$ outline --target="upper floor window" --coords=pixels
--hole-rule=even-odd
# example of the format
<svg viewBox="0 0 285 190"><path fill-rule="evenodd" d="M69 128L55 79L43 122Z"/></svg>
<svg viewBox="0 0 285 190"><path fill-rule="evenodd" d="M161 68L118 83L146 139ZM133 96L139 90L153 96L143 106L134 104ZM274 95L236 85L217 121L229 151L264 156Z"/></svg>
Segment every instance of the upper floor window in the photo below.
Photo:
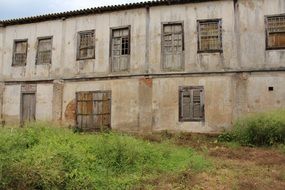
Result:
<svg viewBox="0 0 285 190"><path fill-rule="evenodd" d="M265 17L266 31L266 49L280 49L285 48L285 15L281 15L277 16L271 16Z"/></svg>
<svg viewBox="0 0 285 190"><path fill-rule="evenodd" d="M25 66L26 64L27 56L28 40L15 40L14 43L13 57L12 66Z"/></svg>
<svg viewBox="0 0 285 190"><path fill-rule="evenodd" d="M94 59L95 57L95 31L93 30L89 30L91 31L82 31L78 33L77 53L77 60L90 59Z"/></svg>
<svg viewBox="0 0 285 190"><path fill-rule="evenodd" d="M36 57L36 64L51 64L52 52L52 37L47 37L43 38L38 38L37 56Z"/></svg>
<svg viewBox="0 0 285 190"><path fill-rule="evenodd" d="M111 33L111 68L112 72L127 71L129 70L130 54L130 27L124 27L126 28L112 29Z"/></svg>
<svg viewBox="0 0 285 190"><path fill-rule="evenodd" d="M183 69L184 61L184 52L183 54L184 49L183 24L181 23L166 23L168 24L163 24L162 33L162 69L165 70L179 70Z"/></svg>
<svg viewBox="0 0 285 190"><path fill-rule="evenodd" d="M197 21L198 27L198 52L202 52L200 53L207 52L222 52L222 23L221 19L216 19L214 20L203 20Z"/></svg>
<svg viewBox="0 0 285 190"><path fill-rule="evenodd" d="M179 120L182 121L203 121L205 117L204 112L204 87L200 86L190 86L186 87L180 87L179 92Z"/></svg>

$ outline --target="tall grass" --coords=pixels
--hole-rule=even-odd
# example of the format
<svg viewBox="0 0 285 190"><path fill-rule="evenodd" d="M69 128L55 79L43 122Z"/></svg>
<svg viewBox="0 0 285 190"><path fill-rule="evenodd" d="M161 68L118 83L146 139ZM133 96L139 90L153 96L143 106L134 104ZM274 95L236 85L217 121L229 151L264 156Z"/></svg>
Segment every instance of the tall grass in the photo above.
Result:
<svg viewBox="0 0 285 190"><path fill-rule="evenodd" d="M238 142L243 145L254 146L270 146L276 144L285 144L285 110L278 110L276 111L268 112L264 113L260 113L249 116L248 117L239 119L234 125L233 130L227 133L222 134L219 138L222 141L234 141Z"/></svg>
<svg viewBox="0 0 285 190"><path fill-rule="evenodd" d="M198 155L192 150L188 148L176 147L173 145L165 143L160 144L152 143L137 139L126 135L113 133L95 134L76 134L67 129L58 128L43 123L31 124L22 129L0 129L0 189L128 189L141 182L165 173L174 172L179 172L190 168L193 170L201 170L210 165L204 158Z"/></svg>

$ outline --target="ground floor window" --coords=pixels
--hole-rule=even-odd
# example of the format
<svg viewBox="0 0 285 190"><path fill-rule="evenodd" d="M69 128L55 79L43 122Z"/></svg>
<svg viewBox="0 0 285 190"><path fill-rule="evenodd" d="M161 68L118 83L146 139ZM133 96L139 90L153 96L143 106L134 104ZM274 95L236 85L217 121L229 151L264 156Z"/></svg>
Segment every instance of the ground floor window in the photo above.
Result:
<svg viewBox="0 0 285 190"><path fill-rule="evenodd" d="M203 121L205 117L204 110L204 87L200 86L188 86L186 87L180 87L179 90L179 121Z"/></svg>
<svg viewBox="0 0 285 190"><path fill-rule="evenodd" d="M95 130L106 129L111 127L111 92L109 91L93 91L91 92L77 92L76 95L76 123L77 127L83 130Z"/></svg>

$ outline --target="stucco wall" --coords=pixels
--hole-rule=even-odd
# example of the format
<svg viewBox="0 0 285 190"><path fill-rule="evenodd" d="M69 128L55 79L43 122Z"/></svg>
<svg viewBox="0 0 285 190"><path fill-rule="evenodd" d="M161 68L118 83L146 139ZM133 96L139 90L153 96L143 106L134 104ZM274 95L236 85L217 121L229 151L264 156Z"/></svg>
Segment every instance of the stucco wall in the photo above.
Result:
<svg viewBox="0 0 285 190"><path fill-rule="evenodd" d="M244 0L239 0L236 4L230 0L223 0L219 1L193 3L186 4L135 9L91 15L75 17L65 19L28 24L8 26L0 29L0 49L3 54L3 59L1 62L1 72L5 80L17 79L21 80L54 79L78 77L129 74L162 73L161 68L161 35L162 23L179 21L183 22L184 29L185 63L185 69L181 72L200 72L253 69L276 68L284 67L285 50L265 50L265 36L264 15L270 15L281 14L285 12L285 4L283 0L254 0L250 1ZM109 58L110 54L110 28L118 27L131 26L131 48L130 73L110 73L110 62ZM222 19L222 33L223 53L197 53L197 20L210 19L217 19ZM76 61L77 35L78 31L91 30L94 29L96 38L95 47L95 59ZM35 65L37 37L53 36L52 65ZM13 41L16 39L28 39L29 46L28 50L27 65L24 67L11 67L12 61Z"/></svg>
<svg viewBox="0 0 285 190"><path fill-rule="evenodd" d="M184 36L185 58L185 67L184 71L189 72L195 72L220 71L231 68L237 68L235 46L234 23L234 7L232 1L221 1L217 2L209 2L192 4L158 7L154 7L150 9L150 72L155 73L161 73L161 37L162 23L182 21L184 26ZM197 20L203 20L205 19L222 19L223 53L205 53L197 54L197 43Z"/></svg>
<svg viewBox="0 0 285 190"><path fill-rule="evenodd" d="M34 79L39 79L56 78L59 74L59 69L61 66L61 54L62 46L61 48L62 30L62 24L60 20L55 21L51 21L32 24L20 25L5 27L4 39L4 43L3 47L4 51L3 63L2 61L3 68L2 72L4 80L15 79L21 80ZM52 65L36 65L35 61L37 49L37 37L44 37L47 36L53 36L52 53ZM18 39L28 39L27 62L27 66L22 66L12 67L13 47L13 42Z"/></svg>
<svg viewBox="0 0 285 190"><path fill-rule="evenodd" d="M285 67L285 50L266 50L265 31L265 16L280 14L285 14L285 0L250 0L252 1L244 0L238 0L238 7L236 15L239 23L237 32L239 35L240 41L237 48L238 48L241 68L260 69L265 68L272 68Z"/></svg>
<svg viewBox="0 0 285 190"><path fill-rule="evenodd" d="M52 120L52 109L53 103L52 105L53 93L53 84L39 84L37 85L36 100L36 118L37 120L50 121Z"/></svg>
<svg viewBox="0 0 285 190"><path fill-rule="evenodd" d="M3 97L3 118L7 124L19 124L20 120L20 109L21 89L21 85L6 85Z"/></svg>

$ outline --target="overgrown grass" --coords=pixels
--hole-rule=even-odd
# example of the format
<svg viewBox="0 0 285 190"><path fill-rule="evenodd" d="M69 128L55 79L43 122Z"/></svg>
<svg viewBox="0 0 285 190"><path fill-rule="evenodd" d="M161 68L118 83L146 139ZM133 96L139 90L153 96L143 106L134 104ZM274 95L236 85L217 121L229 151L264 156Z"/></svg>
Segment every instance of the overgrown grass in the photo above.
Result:
<svg viewBox="0 0 285 190"><path fill-rule="evenodd" d="M252 146L270 146L278 144L285 144L285 110L279 110L270 112L255 114L238 120L234 125L232 131L223 134L219 136L219 140L222 141L230 142L232 141L240 143L241 145Z"/></svg>
<svg viewBox="0 0 285 190"><path fill-rule="evenodd" d="M30 124L22 129L0 129L0 189L128 189L142 182L166 173L178 173L190 168L193 171L199 171L204 169L209 166L209 162L202 157L195 153L192 149L180 147L165 143L152 143L137 139L133 137L121 134L112 133L96 134L82 134L74 133L70 130L61 128L56 128L45 123Z"/></svg>

